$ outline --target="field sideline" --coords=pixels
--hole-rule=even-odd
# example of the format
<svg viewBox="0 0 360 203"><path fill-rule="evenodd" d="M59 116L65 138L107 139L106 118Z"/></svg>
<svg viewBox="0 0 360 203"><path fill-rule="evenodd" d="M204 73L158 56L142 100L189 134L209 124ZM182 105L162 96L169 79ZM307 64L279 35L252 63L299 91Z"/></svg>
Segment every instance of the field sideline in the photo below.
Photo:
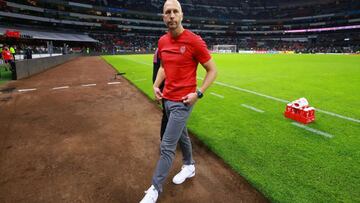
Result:
<svg viewBox="0 0 360 203"><path fill-rule="evenodd" d="M221 55L213 54L219 73L217 83L208 90L204 99L197 103L188 125L192 132L230 165L235 170L243 176L272 201L281 202L360 202L360 155L359 151L360 143L360 111L359 104L360 94L357 89L360 85L360 57L348 55L259 55L231 54ZM128 56L105 56L104 58L120 72L126 72L125 77L153 99L151 78L152 74L152 55L130 55ZM317 112L317 118L316 122L304 127L284 118L283 114L286 102L294 100L301 97L306 97L311 105L326 112ZM200 84L205 72L199 67L198 75Z"/></svg>

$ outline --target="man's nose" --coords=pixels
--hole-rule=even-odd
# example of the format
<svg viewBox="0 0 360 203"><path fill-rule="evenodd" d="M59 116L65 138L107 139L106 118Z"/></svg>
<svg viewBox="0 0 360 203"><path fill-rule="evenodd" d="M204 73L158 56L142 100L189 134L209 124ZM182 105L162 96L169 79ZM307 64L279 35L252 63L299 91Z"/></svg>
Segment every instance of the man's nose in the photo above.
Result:
<svg viewBox="0 0 360 203"><path fill-rule="evenodd" d="M171 18L174 18L175 17L175 13L173 12L171 12L170 15Z"/></svg>

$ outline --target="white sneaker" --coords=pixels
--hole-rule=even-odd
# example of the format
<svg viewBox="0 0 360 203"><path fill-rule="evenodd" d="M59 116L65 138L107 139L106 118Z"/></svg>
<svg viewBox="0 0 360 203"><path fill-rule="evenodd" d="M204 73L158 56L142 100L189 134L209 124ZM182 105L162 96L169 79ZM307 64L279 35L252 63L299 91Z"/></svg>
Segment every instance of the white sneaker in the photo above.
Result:
<svg viewBox="0 0 360 203"><path fill-rule="evenodd" d="M156 202L158 198L158 192L152 184L151 186L146 192L145 190L146 195L144 197L140 202L141 203L156 203Z"/></svg>
<svg viewBox="0 0 360 203"><path fill-rule="evenodd" d="M184 165L183 164L182 169L178 174L174 176L173 181L174 184L181 184L188 178L194 177L195 175L195 166L193 165Z"/></svg>

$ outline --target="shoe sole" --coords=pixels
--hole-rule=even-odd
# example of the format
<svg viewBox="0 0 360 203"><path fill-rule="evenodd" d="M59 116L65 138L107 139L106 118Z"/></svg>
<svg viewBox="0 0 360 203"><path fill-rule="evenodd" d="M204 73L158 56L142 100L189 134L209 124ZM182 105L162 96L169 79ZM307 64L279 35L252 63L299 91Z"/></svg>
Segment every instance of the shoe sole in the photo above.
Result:
<svg viewBox="0 0 360 203"><path fill-rule="evenodd" d="M195 172L191 174L191 175L184 179L185 180L179 183L174 183L176 182L172 181L174 184L179 185L185 182L187 178L188 179L191 178L195 176Z"/></svg>

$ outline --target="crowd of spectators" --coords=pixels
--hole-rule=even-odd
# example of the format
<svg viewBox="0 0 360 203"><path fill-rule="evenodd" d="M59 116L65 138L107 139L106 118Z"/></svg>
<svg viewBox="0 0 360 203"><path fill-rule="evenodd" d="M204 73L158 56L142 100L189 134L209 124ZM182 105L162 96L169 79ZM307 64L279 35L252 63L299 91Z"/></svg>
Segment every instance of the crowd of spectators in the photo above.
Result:
<svg viewBox="0 0 360 203"><path fill-rule="evenodd" d="M157 40L159 36L144 35L140 35L135 33L124 33L120 32L115 34L95 33L90 34L91 37L100 41L100 44L102 52L114 53L125 52L150 52L154 51L157 46Z"/></svg>
<svg viewBox="0 0 360 203"><path fill-rule="evenodd" d="M183 2L196 2L195 4L183 3L184 12L190 16L211 18L215 18L218 20L205 22L200 20L194 21L186 18L184 22L189 23L189 29L221 30L226 32L247 31L270 31L332 27L348 25L358 25L357 18L360 18L360 1L349 0L345 1L339 0L327 0L322 4L318 2L309 5L293 7L272 7L268 8L262 7L253 7L260 3L267 5L266 1L258 1L251 2L239 1L239 5L233 2L232 4L239 6L241 4L249 4L248 6L238 7L217 7L211 6L211 2L214 5L220 5L220 1L216 0L209 1L209 5L203 5L203 1L188 0ZM163 25L153 24L148 24L145 22L140 22L140 20L160 21L160 16L155 19L145 16L123 13L110 14L111 17L118 18L132 19L130 21L126 21L98 19L93 19L95 15L107 16L108 12L95 12L96 9L89 9L85 10L77 7L66 8L65 10L60 11L52 6L42 12L38 12L25 9L19 9L8 6L4 8L7 12L11 12L39 17L49 18L50 23L52 19L57 20L65 20L74 21L78 20L83 29L87 29L116 30L119 25L153 27L163 28ZM77 2L88 3L105 6L104 2L109 6L123 6L128 10L146 7L146 11L150 11L155 6L153 14L161 12L162 0L152 0L128 1L122 0L114 1L85 1L77 0ZM304 17L331 13L342 12L341 16L332 16L321 18L308 18L289 21L283 20L292 17ZM241 20L246 19L279 20L274 22L234 22L228 19L234 19ZM88 14L93 16L89 18L83 17L78 18L73 16L68 12L73 12L77 14ZM54 26L54 29L73 26L79 28L68 23L60 26ZM94 23L102 25L100 26L90 26L85 23ZM0 24L6 24L9 20L5 17L4 22L0 22ZM24 20L18 20L20 24ZM41 7L47 6L45 5L38 5ZM215 27L220 25L226 27ZM274 2L283 2L282 0ZM135 21L139 18L139 22ZM15 18L10 21L15 21ZM224 3L226 5L231 3Z"/></svg>
<svg viewBox="0 0 360 203"><path fill-rule="evenodd" d="M274 1L258 0L242 0L234 1L212 0L184 0L182 3L183 10L187 15L187 17L202 17L218 19L272 19L289 18L320 15L324 14L339 13L346 13L360 10L360 1L356 0L324 0L312 1L308 0L300 1L272 0ZM156 14L161 12L164 0L138 0L134 1L124 0L73 0L71 1L86 4L90 4L97 7L102 7L109 11L136 11ZM46 4L43 2L31 1L28 4L33 6ZM11 0L13 2L28 3L21 0ZM56 13L56 15L63 15L61 13Z"/></svg>
<svg viewBox="0 0 360 203"><path fill-rule="evenodd" d="M285 36L287 37L281 36L249 36L230 38L204 38L207 40L207 44L211 47L214 45L228 44L237 45L237 50L246 50L269 51L294 51L297 53L360 53L360 35L356 32L352 33L340 33L309 35Z"/></svg>
<svg viewBox="0 0 360 203"><path fill-rule="evenodd" d="M225 34L200 33L211 49L213 45L225 44L232 45L237 45L238 49L251 50L259 50L292 51L308 53L319 52L332 53L343 52L358 52L360 41L358 32L350 36L345 32L338 35L327 35L322 33L310 34L303 33L300 38L308 38L306 40L280 39L284 38L299 38L295 36L278 34L267 34L263 35L257 34L236 34L236 31L266 31L292 29L306 29L306 25L299 21L291 21L291 28L287 27L280 21L276 25L272 24L252 23L241 25L223 24L213 24L221 26L207 26L203 23L192 21L189 26L189 30L223 30ZM182 6L187 16L212 17L219 19L272 19L298 17L352 11L360 8L360 1L352 0L328 0L312 1L306 0L292 4L284 0L267 1L263 0L246 1L198 0L182 0ZM118 21L114 22L89 18L69 16L68 10L60 11L53 16L49 16L55 6L53 6L43 12L29 11L5 6L9 12L20 13L37 16L66 20L93 22L101 23L101 27L64 24L53 24L49 22L35 23L27 26L35 27L40 26L53 26L53 30L67 32L75 31L86 32L93 38L99 40L98 50L109 53L134 52L152 52L157 46L157 41L164 31L149 31L129 28L120 30L117 25L142 26L157 26L164 29L164 25L150 24L136 22ZM105 0L72 0L76 2L109 8L113 7L142 11L146 8L146 12L160 13L164 0L140 0L136 1L120 0L113 1ZM326 24L317 24L316 28L327 26L331 21L331 26L340 26L349 25L345 19L327 19ZM4 17L4 21L0 25L5 24L25 24L23 19L9 18ZM39 53L48 53L46 46L37 45L32 49L34 54ZM53 53L63 53L63 46L54 46ZM133 15L130 19L137 17L146 20L142 15ZM19 53L26 49L19 45ZM19 3L24 1L10 0ZM309 35L316 35L316 37L309 37ZM30 24L35 21L26 21ZM79 12L85 12L80 8ZM345 14L343 18L349 18ZM78 50L82 46L76 46ZM317 23L314 19L312 22ZM35 6L38 4L30 4Z"/></svg>
<svg viewBox="0 0 360 203"><path fill-rule="evenodd" d="M65 47L63 43L63 45L58 44L54 46L48 47L45 42L39 45L39 43L31 43L33 42L27 40L26 42L15 42L13 41L9 43L9 42L4 41L4 42L0 40L0 49L3 47L9 47L13 49L14 51L14 57L17 59L32 59L34 55L38 55L36 56L41 57L41 55L47 55L52 54L57 55L62 54L83 53L87 53L87 50L91 50L91 52L96 52L100 51L95 48L97 47L91 46L81 46L73 44L74 45L69 45L65 44Z"/></svg>
<svg viewBox="0 0 360 203"><path fill-rule="evenodd" d="M257 42L255 45L245 46L240 45L238 48L240 50L244 50L267 51L293 51L296 53L359 53L360 51L360 46L356 45L319 45L313 44L306 42L298 42L278 41L260 41L262 42Z"/></svg>
<svg viewBox="0 0 360 203"><path fill-rule="evenodd" d="M345 35L340 33L336 35L317 35L298 37L276 37L243 36L231 37L219 36L202 36L208 46L210 51L214 45L236 45L237 50L268 51L293 51L297 53L360 53L360 39L356 33ZM121 33L117 34L95 33L90 35L101 42L92 46L91 50L110 54L133 53L151 53L156 49L159 36L150 36L143 34L129 34ZM25 55L29 48L33 54L49 54L49 49L45 44L39 45L30 44L28 40L28 43L19 43L14 46L18 55ZM65 54L75 52L84 52L88 48L83 45L67 45L67 51L64 53L65 47L58 44L53 46L51 52L53 54Z"/></svg>
<svg viewBox="0 0 360 203"><path fill-rule="evenodd" d="M346 11L356 10L360 9L360 2L357 0L338 0L300 1L294 1L291 3L285 0L276 0L272 1L258 0L247 1L249 0L230 1L216 0L184 0L182 3L183 9L187 14L187 16L223 19L270 19L288 18L319 15L323 14L338 13ZM120 8L128 10L143 11L146 7L146 12L159 13L165 0L139 0L135 1L121 0L112 1L102 0L92 0L88 1L82 0L74 0L77 2L90 4L98 6Z"/></svg>
<svg viewBox="0 0 360 203"><path fill-rule="evenodd" d="M269 36L265 37L248 35L248 36L227 37L219 35L217 36L208 36L204 35L202 36L211 50L214 45L236 45L238 50L251 50L274 51L294 51L298 53L314 53L318 52L325 53L356 53L360 51L360 37L355 33L349 34L340 33L336 34L302 35L302 37L296 36L281 37L277 36ZM136 34L126 35L125 33L113 34L103 34L93 34L92 37L102 42L108 42L99 44L102 48L103 52L114 53L112 54L127 52L153 52L157 45L158 36L151 36L144 34Z"/></svg>

